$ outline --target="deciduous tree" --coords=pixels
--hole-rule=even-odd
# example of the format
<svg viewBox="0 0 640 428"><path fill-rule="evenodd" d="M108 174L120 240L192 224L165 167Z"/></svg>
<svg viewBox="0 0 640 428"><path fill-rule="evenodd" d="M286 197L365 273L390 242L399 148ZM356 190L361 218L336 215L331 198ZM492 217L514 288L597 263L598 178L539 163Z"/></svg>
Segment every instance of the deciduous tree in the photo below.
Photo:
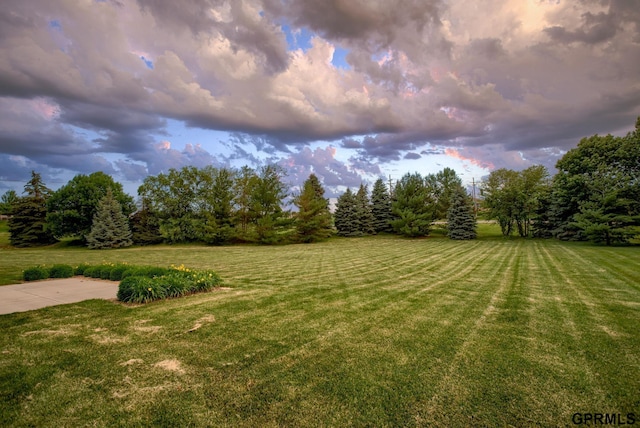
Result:
<svg viewBox="0 0 640 428"><path fill-rule="evenodd" d="M135 206L133 198L124 192L121 184L116 182L108 175L102 172L96 172L89 175L80 174L71 179L66 185L54 192L47 202L48 213L47 220L55 237L74 236L85 239L91 229L92 220L96 213L99 201L106 195L108 188L112 191L114 197L122 207L123 213L127 216L135 211Z"/></svg>

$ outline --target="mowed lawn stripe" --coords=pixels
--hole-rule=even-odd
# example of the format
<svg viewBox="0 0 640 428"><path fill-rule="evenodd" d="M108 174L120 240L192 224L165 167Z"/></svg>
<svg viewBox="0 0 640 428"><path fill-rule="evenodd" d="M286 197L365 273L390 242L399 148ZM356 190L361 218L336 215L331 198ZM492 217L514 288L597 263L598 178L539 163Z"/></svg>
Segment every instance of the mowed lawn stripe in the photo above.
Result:
<svg viewBox="0 0 640 428"><path fill-rule="evenodd" d="M6 425L51 425L333 426L567 426L574 412L628 412L637 409L639 339L638 292L626 282L633 281L633 247L604 252L607 263L628 263L623 275L609 275L610 268L601 264L597 247L536 240L485 240L458 242L437 238L414 240L380 236L368 238L339 239L320 244L279 247L217 247L183 246L96 252L74 249L60 251L68 263L85 258L102 261L126 260L159 265L179 264L217 270L231 289L133 307L95 301L0 317L1 338L0 391L4 400L0 420ZM29 264L49 263L51 250L34 250ZM5 263L19 259L21 253L9 251Z"/></svg>

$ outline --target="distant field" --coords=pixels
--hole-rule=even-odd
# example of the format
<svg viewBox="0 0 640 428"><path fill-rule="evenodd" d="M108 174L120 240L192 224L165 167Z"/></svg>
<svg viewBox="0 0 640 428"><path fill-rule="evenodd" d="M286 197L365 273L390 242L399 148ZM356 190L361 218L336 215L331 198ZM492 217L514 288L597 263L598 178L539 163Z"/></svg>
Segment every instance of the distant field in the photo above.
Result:
<svg viewBox="0 0 640 428"><path fill-rule="evenodd" d="M551 241L500 239L489 226L483 226L483 240L457 243L441 238L409 240L393 237L338 239L318 244L275 247L164 246L95 252L78 248L0 250L0 278L5 284L19 279L21 269L38 263L124 261L138 264L177 265L217 269L230 289L137 307L127 307L107 301L92 301L0 317L0 426L132 426L137 425L190 426L568 426L576 413L612 413L640 417L640 247L608 248Z"/></svg>

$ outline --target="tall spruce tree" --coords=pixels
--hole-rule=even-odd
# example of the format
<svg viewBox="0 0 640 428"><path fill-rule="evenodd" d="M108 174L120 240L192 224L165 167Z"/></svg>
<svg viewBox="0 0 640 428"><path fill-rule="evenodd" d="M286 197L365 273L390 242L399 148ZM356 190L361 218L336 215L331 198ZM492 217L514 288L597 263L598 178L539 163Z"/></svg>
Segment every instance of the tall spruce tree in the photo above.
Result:
<svg viewBox="0 0 640 428"><path fill-rule="evenodd" d="M395 188L395 199L392 204L392 211L396 218L391 222L395 232L408 237L413 237L428 236L433 215L433 199L429 192L422 176L418 173L406 173L398 182Z"/></svg>
<svg viewBox="0 0 640 428"><path fill-rule="evenodd" d="M26 196L19 198L12 203L11 216L8 223L10 235L10 244L17 247L25 247L50 244L56 241L48 229L46 221L47 210L46 205L47 200L52 193L44 184L40 175L33 170L31 178L24 187Z"/></svg>
<svg viewBox="0 0 640 428"><path fill-rule="evenodd" d="M361 234L368 235L375 233L374 224L374 219L370 202L368 195L368 190L367 185L361 184L357 193L356 194L356 206Z"/></svg>
<svg viewBox="0 0 640 428"><path fill-rule="evenodd" d="M163 239L160 230L158 217L149 209L147 204L143 203L143 207L132 215L130 219L130 226L132 233L132 239L135 244L146 245L156 244L162 242Z"/></svg>
<svg viewBox="0 0 640 428"><path fill-rule="evenodd" d="M115 198L112 191L109 187L105 196L99 201L96 213L93 219L91 230L87 237L87 246L91 249L98 249L126 247L132 245L132 236L127 219L123 213L121 205Z"/></svg>
<svg viewBox="0 0 640 428"><path fill-rule="evenodd" d="M392 228L390 223L392 219L391 204L390 196L386 185L382 179L378 179L374 184L372 191L371 200L372 209L371 210L373 217L373 227L376 233L392 232Z"/></svg>
<svg viewBox="0 0 640 428"><path fill-rule="evenodd" d="M473 204L471 199L462 186L459 187L452 189L451 200L449 204L449 208L447 214L447 223L448 235L451 239L460 240L467 240L477 238L476 227L476 222L473 209Z"/></svg>
<svg viewBox="0 0 640 428"><path fill-rule="evenodd" d="M324 198L324 190L316 176L312 173L309 178L304 182L302 192L294 200L294 204L298 207L298 211L295 215L296 239L300 242L306 243L319 241L327 238L332 235L331 214L328 208L328 200Z"/></svg>
<svg viewBox="0 0 640 428"><path fill-rule="evenodd" d="M362 235L358 213L356 195L348 188L338 199L334 216L335 225L338 235L345 236L358 236Z"/></svg>

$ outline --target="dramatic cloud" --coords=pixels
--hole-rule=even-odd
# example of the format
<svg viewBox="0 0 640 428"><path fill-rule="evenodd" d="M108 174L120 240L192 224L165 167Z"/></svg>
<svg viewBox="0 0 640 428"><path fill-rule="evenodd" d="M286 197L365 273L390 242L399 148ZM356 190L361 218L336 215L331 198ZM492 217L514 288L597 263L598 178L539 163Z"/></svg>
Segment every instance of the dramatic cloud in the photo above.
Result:
<svg viewBox="0 0 640 428"><path fill-rule="evenodd" d="M55 182L73 174L101 170L133 183L166 169L186 166L280 163L287 166L296 184L312 171L332 188L358 185L361 180L387 174L389 165L429 163L433 157L445 154L464 168L523 168L537 162L551 168L560 156L586 135L627 132L640 114L640 8L629 0L490 0L480 3L457 0L327 0L137 0L102 1L80 0L27 0L8 2L0 11L0 181L27 180L30 169L36 169ZM204 132L225 132L227 138L208 139Z"/></svg>

